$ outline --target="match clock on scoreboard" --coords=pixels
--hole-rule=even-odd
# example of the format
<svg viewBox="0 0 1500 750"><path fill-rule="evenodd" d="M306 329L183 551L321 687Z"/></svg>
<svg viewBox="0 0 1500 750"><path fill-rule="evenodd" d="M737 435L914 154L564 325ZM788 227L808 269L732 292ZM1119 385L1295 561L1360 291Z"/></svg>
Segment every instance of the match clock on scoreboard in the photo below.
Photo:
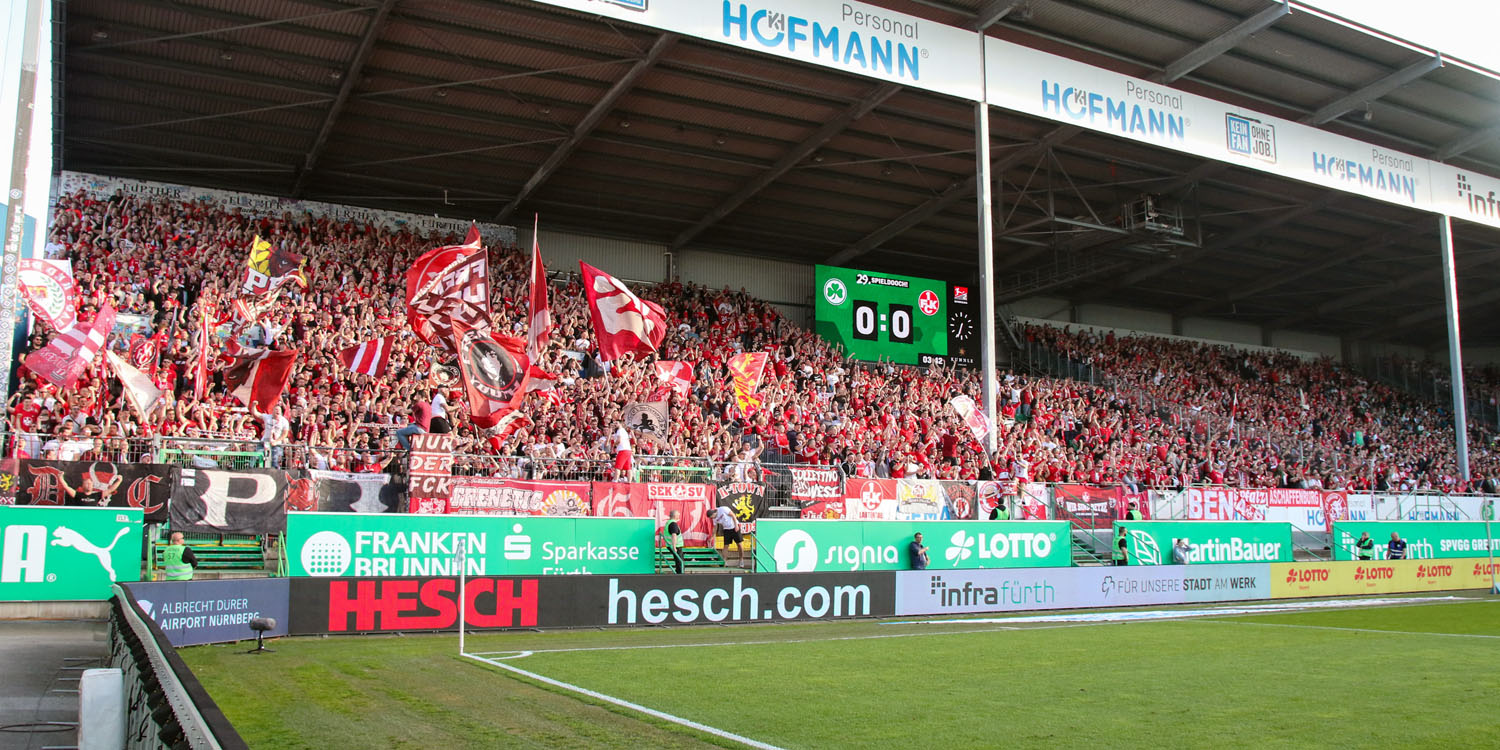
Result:
<svg viewBox="0 0 1500 750"><path fill-rule="evenodd" d="M973 367L978 357L979 332L978 297L968 287L935 280L818 265L816 269L814 315L816 332L827 340L840 344L857 359L870 360L881 358L903 364L926 365L941 363Z"/></svg>

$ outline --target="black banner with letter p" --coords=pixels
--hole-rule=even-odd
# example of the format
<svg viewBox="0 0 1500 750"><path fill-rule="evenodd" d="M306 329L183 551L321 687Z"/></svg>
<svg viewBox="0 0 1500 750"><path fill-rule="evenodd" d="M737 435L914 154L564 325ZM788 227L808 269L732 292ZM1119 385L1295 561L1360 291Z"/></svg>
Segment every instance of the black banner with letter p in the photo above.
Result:
<svg viewBox="0 0 1500 750"><path fill-rule="evenodd" d="M181 469L179 480L174 488L170 508L170 524L173 530L215 533L262 534L286 531L286 492L289 482L287 473L279 470L259 469L234 470Z"/></svg>

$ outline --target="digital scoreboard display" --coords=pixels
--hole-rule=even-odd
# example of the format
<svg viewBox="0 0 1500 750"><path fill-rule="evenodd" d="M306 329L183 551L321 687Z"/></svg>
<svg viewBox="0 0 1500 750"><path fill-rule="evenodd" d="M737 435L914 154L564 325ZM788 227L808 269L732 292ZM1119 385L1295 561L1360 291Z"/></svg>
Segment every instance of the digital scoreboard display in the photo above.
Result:
<svg viewBox="0 0 1500 750"><path fill-rule="evenodd" d="M944 281L816 265L814 315L816 333L830 342L842 344L846 352L861 360L885 359L901 364L920 365L943 364L974 367L979 357L979 300L977 290Z"/></svg>

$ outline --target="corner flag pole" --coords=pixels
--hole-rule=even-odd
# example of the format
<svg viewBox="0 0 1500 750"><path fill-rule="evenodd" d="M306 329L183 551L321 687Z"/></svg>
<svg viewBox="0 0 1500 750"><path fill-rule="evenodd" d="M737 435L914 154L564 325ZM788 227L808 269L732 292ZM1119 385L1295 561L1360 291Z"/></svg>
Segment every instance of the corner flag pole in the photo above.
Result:
<svg viewBox="0 0 1500 750"><path fill-rule="evenodd" d="M1495 500L1488 500L1485 514L1486 540L1486 547L1488 551L1492 588L1492 594L1500 594L1500 585L1497 581L1495 558L1495 539L1491 527L1494 514Z"/></svg>
<svg viewBox="0 0 1500 750"><path fill-rule="evenodd" d="M461 536L456 542L455 556L459 569L459 618L457 623L459 636L459 656L466 654L465 643L466 601L466 554L465 539Z"/></svg>

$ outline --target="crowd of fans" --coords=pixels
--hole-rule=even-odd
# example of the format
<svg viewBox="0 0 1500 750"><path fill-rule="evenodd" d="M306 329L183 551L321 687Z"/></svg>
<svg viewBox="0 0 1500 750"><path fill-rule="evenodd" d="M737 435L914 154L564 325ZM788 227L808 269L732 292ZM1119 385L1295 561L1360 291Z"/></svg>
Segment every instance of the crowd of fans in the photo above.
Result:
<svg viewBox="0 0 1500 750"><path fill-rule="evenodd" d="M1025 328L1027 340L1088 364L1102 376L1092 383L1006 372L998 384L998 451L988 456L948 404L958 394L981 397L977 371L859 363L743 291L715 290L673 281L633 290L667 308L671 328L657 357L692 364L695 377L690 392L670 396L670 429L633 435L637 455L673 456L672 462L718 464L746 474L757 461L832 465L851 475L1066 482L1164 487L1206 483L1236 486L1389 489L1493 490L1500 466L1492 434L1474 434L1469 484L1458 480L1448 415L1436 406L1365 380L1333 363L1150 337L1117 337L1043 326ZM59 198L47 255L70 260L83 297L79 318L87 323L106 301L168 334L156 379L172 402L148 415L134 413L99 359L73 389L62 393L27 372L9 405L10 449L39 457L78 459L119 457L154 437L266 441L289 466L377 471L398 449L395 431L436 411L452 424L464 451L500 471L542 476L578 462L609 463L625 407L659 388L651 358L600 362L583 293L570 269L552 269L553 337L538 367L558 377L554 391L528 394L523 408L532 425L505 435L476 429L466 417L462 387L431 378L443 357L408 331L404 308L405 271L422 251L457 240L316 219L254 217L206 203L155 201L120 195L100 200L80 193ZM218 370L205 398L194 400L195 323L202 307L242 341L300 352L293 376L278 408L258 413L229 396ZM248 246L256 234L307 258L308 287L289 286L257 325L234 327L230 304L240 292ZM525 337L529 252L491 247L492 323L497 331ZM745 419L735 406L725 363L740 350L771 353L761 390L764 407ZM378 379L349 372L337 359L341 349L385 335L397 336L388 374ZM41 330L28 341L27 352L46 345L48 333Z"/></svg>

